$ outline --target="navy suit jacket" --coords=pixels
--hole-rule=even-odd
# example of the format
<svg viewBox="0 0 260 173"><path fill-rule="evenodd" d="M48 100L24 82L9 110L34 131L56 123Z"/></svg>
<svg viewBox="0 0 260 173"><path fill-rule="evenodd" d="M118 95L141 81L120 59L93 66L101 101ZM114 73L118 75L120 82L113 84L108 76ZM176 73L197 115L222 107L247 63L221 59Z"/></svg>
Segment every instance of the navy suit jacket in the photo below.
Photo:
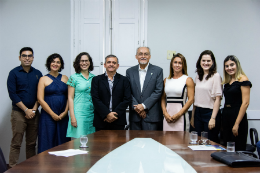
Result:
<svg viewBox="0 0 260 173"><path fill-rule="evenodd" d="M92 80L91 91L92 99L94 107L94 120L93 124L95 127L102 128L106 128L108 124L109 123L104 121L104 120L110 112L109 108L110 102L110 95L111 97L108 81L108 77L103 74L101 75L95 76ZM112 112L116 112L118 115L118 119L110 124L125 125L127 124L126 119L126 110L131 101L131 93L130 84L127 78L117 73L114 77L113 87L112 92Z"/></svg>
<svg viewBox="0 0 260 173"><path fill-rule="evenodd" d="M126 76L129 80L131 85L132 97L132 102L130 106L129 119L130 121L137 122L141 121L141 118L136 112L133 105L135 105L143 103L146 107L146 117L143 121L150 122L159 122L163 120L163 115L161 107L161 97L163 90L163 72L162 68L159 67L151 64L149 64L145 79L143 86L142 93L141 90L139 72L139 65L134 66L126 70Z"/></svg>

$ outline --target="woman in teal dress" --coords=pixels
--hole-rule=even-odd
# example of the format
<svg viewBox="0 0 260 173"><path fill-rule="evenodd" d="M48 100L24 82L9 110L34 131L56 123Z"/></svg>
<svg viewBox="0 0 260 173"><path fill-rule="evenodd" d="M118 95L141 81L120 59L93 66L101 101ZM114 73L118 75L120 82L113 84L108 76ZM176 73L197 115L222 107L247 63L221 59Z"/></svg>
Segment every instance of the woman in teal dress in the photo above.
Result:
<svg viewBox="0 0 260 173"><path fill-rule="evenodd" d="M67 83L68 87L68 98L70 117L67 130L67 137L78 138L82 135L90 134L95 132L95 127L93 126L94 112L93 114L94 109L92 101L91 92L91 82L94 75L89 72L93 70L93 64L91 56L85 52L81 52L76 58L73 65L75 69L76 73L71 76L70 77Z"/></svg>

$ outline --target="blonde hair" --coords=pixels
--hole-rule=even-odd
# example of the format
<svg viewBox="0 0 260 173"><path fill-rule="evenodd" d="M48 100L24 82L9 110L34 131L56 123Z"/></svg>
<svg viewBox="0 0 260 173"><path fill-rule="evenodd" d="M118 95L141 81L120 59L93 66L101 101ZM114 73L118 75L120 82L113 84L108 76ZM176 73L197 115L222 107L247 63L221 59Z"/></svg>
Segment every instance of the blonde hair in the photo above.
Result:
<svg viewBox="0 0 260 173"><path fill-rule="evenodd" d="M173 56L170 63L170 73L168 77L168 79L170 79L174 76L174 72L172 66L173 60L177 57L179 57L182 61L182 73L186 75L188 75L187 72L187 65L185 57L181 54L179 53L175 54L177 55L173 55Z"/></svg>
<svg viewBox="0 0 260 173"><path fill-rule="evenodd" d="M233 55L230 55L226 57L224 61L224 65L223 69L224 79L222 83L223 84L230 83L231 79L231 77L225 70L225 63L230 60L234 62L235 62L236 66L235 80L239 81L241 79L242 75L245 75L246 76L243 70L237 57Z"/></svg>

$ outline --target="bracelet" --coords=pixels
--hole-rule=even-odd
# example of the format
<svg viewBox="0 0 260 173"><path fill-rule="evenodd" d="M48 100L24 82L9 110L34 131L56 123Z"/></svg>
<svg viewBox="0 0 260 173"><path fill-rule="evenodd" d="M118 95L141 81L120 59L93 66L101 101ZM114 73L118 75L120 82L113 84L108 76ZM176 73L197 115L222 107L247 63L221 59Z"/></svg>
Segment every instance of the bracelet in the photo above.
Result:
<svg viewBox="0 0 260 173"><path fill-rule="evenodd" d="M27 108L23 111L25 112L29 109Z"/></svg>
<svg viewBox="0 0 260 173"><path fill-rule="evenodd" d="M212 117L211 117L211 119L216 119Z"/></svg>

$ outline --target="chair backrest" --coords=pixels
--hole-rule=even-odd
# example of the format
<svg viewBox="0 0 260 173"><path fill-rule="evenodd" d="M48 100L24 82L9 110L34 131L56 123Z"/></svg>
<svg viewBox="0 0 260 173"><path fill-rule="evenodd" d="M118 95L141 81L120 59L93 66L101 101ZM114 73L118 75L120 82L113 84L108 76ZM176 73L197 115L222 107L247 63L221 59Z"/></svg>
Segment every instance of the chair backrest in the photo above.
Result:
<svg viewBox="0 0 260 173"><path fill-rule="evenodd" d="M257 130L254 128L250 128L250 136L251 144L255 147L256 147L256 143L259 141L258 134Z"/></svg>
<svg viewBox="0 0 260 173"><path fill-rule="evenodd" d="M0 173L2 173L6 171L7 169L7 167L5 159L1 149L1 146L0 149Z"/></svg>

